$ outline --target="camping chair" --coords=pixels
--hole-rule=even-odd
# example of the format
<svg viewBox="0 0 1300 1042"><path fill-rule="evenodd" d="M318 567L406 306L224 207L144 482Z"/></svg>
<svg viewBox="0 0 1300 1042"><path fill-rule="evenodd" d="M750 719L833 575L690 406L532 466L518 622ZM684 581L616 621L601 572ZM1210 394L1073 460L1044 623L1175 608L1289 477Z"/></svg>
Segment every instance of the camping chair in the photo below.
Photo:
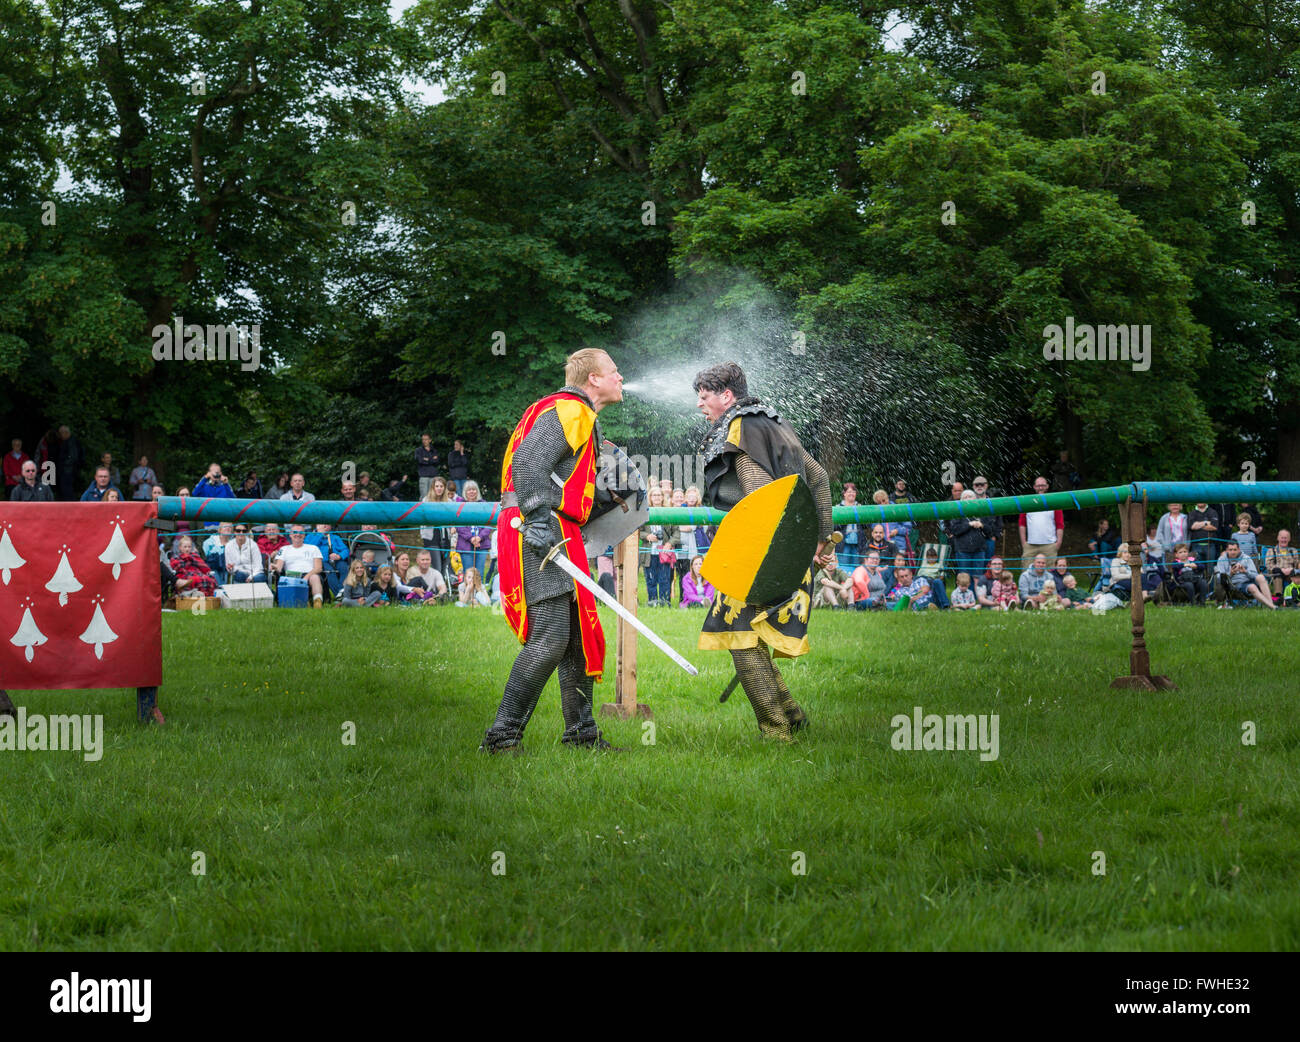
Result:
<svg viewBox="0 0 1300 1042"><path fill-rule="evenodd" d="M948 556L951 548L948 544L932 543L924 543L921 547L914 568L914 574L919 575L921 568L925 567L928 550L934 549L938 555L939 578L943 580L946 576Z"/></svg>

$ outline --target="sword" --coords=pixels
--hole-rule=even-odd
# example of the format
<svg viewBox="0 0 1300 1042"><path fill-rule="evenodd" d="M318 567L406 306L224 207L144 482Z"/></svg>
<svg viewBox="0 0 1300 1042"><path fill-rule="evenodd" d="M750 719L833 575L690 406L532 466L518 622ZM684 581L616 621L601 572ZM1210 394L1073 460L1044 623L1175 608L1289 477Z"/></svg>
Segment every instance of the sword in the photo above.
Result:
<svg viewBox="0 0 1300 1042"><path fill-rule="evenodd" d="M719 703L725 703L740 683L739 673L735 673L719 697ZM765 619L774 611L778 611L793 600L794 596L755 617L755 622ZM833 532L828 542L833 548L839 545L843 538L842 532ZM819 565L814 575L822 569Z"/></svg>
<svg viewBox="0 0 1300 1042"><path fill-rule="evenodd" d="M543 569L548 561L559 567L648 639L690 675L698 676L698 670L634 615L568 559L567 555L561 552L569 540L565 538L551 548L542 562ZM512 521L512 527L518 529L522 527L521 517L515 517Z"/></svg>

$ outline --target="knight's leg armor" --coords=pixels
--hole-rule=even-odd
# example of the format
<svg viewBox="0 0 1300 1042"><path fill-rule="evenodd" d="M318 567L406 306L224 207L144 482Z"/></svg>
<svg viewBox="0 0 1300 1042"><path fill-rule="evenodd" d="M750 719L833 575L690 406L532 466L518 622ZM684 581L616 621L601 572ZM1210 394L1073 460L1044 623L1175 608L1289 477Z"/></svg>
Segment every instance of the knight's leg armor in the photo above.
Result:
<svg viewBox="0 0 1300 1042"><path fill-rule="evenodd" d="M753 708L761 734L766 737L787 741L792 739L793 730L782 703L780 692L772 675L773 667L765 647L760 646L754 648L732 649L731 653L735 670L740 679L741 685Z"/></svg>
<svg viewBox="0 0 1300 1042"><path fill-rule="evenodd" d="M512 667L494 723L485 734L481 748L492 752L517 746L547 682L564 657L570 638L570 607L574 602L571 594L563 597L553 597L528 604L528 638L518 654Z"/></svg>
<svg viewBox="0 0 1300 1042"><path fill-rule="evenodd" d="M562 742L569 745L592 745L602 737L593 716L593 678L586 673L576 600L571 600L567 649L558 666L562 713L565 725Z"/></svg>

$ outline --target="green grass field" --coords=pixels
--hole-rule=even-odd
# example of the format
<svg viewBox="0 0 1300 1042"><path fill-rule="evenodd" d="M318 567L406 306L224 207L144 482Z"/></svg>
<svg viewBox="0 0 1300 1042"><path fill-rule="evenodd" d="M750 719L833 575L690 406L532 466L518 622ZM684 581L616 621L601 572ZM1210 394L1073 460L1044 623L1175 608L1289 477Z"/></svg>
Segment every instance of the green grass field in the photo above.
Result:
<svg viewBox="0 0 1300 1042"><path fill-rule="evenodd" d="M29 711L103 713L105 755L95 764L74 753L0 752L0 947L7 949L1294 949L1300 945L1298 746L1295 614L1162 608L1147 613L1153 668L1177 681L1178 691L1144 695L1108 690L1110 678L1127 670L1128 616L813 614L813 655L782 667L813 726L793 747L761 743L743 692L720 706L730 658L693 650L701 615L660 608L642 614L702 669L694 681L642 641L639 692L656 714L653 746L637 722L613 722L606 733L628 752L598 754L561 747L558 691L549 685L518 758L477 753L517 646L501 617L476 608L164 615L164 729L136 726L133 691L12 692ZM983 763L975 752L910 752L891 749L891 717L920 705L926 712L1000 715L1000 759ZM612 674L597 689L597 703L613 700ZM1243 721L1255 722L1257 745L1242 744ZM344 721L356 723L356 745L342 744ZM192 874L194 851L204 852L207 875ZM1106 875L1094 875L1094 851L1105 852ZM799 851L807 874L792 873Z"/></svg>

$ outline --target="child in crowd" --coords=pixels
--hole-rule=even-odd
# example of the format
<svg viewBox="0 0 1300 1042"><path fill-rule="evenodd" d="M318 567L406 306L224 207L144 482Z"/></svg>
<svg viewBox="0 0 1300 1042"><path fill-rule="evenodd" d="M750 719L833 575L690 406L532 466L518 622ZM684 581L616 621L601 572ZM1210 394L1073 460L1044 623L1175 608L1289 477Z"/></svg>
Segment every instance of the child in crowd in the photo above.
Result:
<svg viewBox="0 0 1300 1042"><path fill-rule="evenodd" d="M1283 594L1282 593L1284 606L1295 607L1300 606L1300 578L1294 578L1284 587Z"/></svg>
<svg viewBox="0 0 1300 1042"><path fill-rule="evenodd" d="M1066 603L1061 596L1055 582L1049 579L1043 586L1040 592L1041 600L1037 607L1041 610L1064 610Z"/></svg>
<svg viewBox="0 0 1300 1042"><path fill-rule="evenodd" d="M1074 608L1090 608L1093 601L1092 597L1079 589L1076 577L1072 574L1068 574L1064 580L1064 590L1060 595L1062 599Z"/></svg>
<svg viewBox="0 0 1300 1042"><path fill-rule="evenodd" d="M375 562L375 551L368 549L363 551L360 559L363 564L369 577L373 577L377 570Z"/></svg>
<svg viewBox="0 0 1300 1042"><path fill-rule="evenodd" d="M1204 577L1204 567L1196 560L1187 543L1178 543L1174 549L1174 560L1171 565L1171 577L1174 584L1185 591L1190 602L1196 605L1205 605L1210 586Z"/></svg>
<svg viewBox="0 0 1300 1042"><path fill-rule="evenodd" d="M370 577L362 560L358 558L353 560L348 575L341 588L339 602L344 607L352 607L369 606L378 600L378 596L370 593Z"/></svg>
<svg viewBox="0 0 1300 1042"><path fill-rule="evenodd" d="M997 604L997 610L1007 611L1019 608L1019 597L1017 585L1011 572L1004 570L993 584L992 591L992 598Z"/></svg>
<svg viewBox="0 0 1300 1042"><path fill-rule="evenodd" d="M371 602L373 606L383 606L397 604L399 597L397 585L391 565L383 565L378 568L374 579L369 586L369 593L379 595L375 601ZM366 601L370 602L369 595Z"/></svg>
<svg viewBox="0 0 1300 1042"><path fill-rule="evenodd" d="M970 585L970 575L965 572L959 572L956 578L957 585L951 596L951 603L954 608L961 610L978 610L980 606L977 601Z"/></svg>
<svg viewBox="0 0 1300 1042"><path fill-rule="evenodd" d="M461 584L457 602L457 607L469 607L477 604L486 607L491 607L491 599L483 584L477 569L471 566L466 568L463 580Z"/></svg>
<svg viewBox="0 0 1300 1042"><path fill-rule="evenodd" d="M1251 514L1242 511L1236 518L1238 531L1232 534L1231 538L1241 546L1242 555L1252 557L1257 568L1260 568L1262 563L1259 557L1257 538L1251 527Z"/></svg>

